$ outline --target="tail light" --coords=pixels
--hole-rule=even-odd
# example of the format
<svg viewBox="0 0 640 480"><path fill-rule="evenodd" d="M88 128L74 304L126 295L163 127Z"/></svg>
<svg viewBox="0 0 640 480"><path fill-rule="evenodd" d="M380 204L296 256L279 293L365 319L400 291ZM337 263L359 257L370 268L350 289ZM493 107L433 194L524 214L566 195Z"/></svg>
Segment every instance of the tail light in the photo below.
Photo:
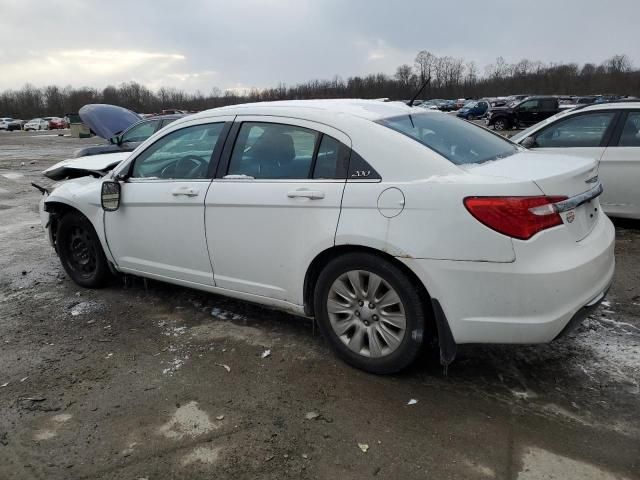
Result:
<svg viewBox="0 0 640 480"><path fill-rule="evenodd" d="M517 239L526 240L543 230L562 224L562 219L553 204L564 200L568 197L560 196L534 196L532 197L468 197L464 199L464 204L468 211L479 221L488 227L500 233Z"/></svg>

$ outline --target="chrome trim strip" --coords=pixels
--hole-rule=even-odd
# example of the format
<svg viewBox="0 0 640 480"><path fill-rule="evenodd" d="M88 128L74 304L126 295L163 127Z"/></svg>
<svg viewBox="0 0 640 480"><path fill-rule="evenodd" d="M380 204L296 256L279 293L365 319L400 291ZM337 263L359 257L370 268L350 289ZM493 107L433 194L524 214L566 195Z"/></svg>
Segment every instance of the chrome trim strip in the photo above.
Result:
<svg viewBox="0 0 640 480"><path fill-rule="evenodd" d="M574 209L583 204L586 203L602 194L603 190L603 186L600 182L598 185L591 189L581 194L572 197L560 202L554 203L553 206L556 212L560 213L568 211Z"/></svg>

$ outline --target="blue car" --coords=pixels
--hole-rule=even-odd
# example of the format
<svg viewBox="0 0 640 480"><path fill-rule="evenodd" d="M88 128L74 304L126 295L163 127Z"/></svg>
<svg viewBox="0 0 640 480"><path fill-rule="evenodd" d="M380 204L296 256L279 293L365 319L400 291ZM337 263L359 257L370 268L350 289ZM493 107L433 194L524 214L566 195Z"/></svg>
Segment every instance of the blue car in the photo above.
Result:
<svg viewBox="0 0 640 480"><path fill-rule="evenodd" d="M457 113L457 117L463 118L467 120L471 120L475 119L480 118L488 111L489 107L489 102L485 100L481 100L477 101L472 101L465 104Z"/></svg>

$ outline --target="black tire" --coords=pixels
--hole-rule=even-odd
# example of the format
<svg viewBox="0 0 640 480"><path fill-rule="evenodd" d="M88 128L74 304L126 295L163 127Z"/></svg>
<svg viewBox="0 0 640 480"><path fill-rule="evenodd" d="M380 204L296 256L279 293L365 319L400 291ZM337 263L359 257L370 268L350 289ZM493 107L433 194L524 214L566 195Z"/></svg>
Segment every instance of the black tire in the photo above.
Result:
<svg viewBox="0 0 640 480"><path fill-rule="evenodd" d="M509 121L505 118L499 118L495 120L494 125L494 129L498 131L504 131L509 129L510 125Z"/></svg>
<svg viewBox="0 0 640 480"><path fill-rule="evenodd" d="M60 219L57 226L56 241L57 250L63 267L71 279L77 284L86 288L100 288L106 286L113 277L99 239L91 223L85 216L78 212L69 212Z"/></svg>
<svg viewBox="0 0 640 480"><path fill-rule="evenodd" d="M314 311L319 328L337 355L348 364L371 373L380 374L389 374L398 372L413 363L421 351L425 335L425 313L423 303L418 288L398 266L380 256L365 252L345 254L332 260L320 273L314 293ZM399 296L405 311L406 325L404 335L398 347L386 355L374 358L354 352L342 341L332 326L327 305L332 285L340 277L348 272L357 270L373 273L383 279Z"/></svg>

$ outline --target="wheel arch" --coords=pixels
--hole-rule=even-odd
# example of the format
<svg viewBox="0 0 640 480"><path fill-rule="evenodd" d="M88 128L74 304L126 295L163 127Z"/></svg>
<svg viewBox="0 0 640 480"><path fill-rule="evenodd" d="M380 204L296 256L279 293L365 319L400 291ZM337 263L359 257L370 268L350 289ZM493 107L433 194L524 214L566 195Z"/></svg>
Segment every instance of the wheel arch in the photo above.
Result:
<svg viewBox="0 0 640 480"><path fill-rule="evenodd" d="M49 214L48 227L51 244L55 247L55 236L57 228L57 223L61 217L70 212L76 212L84 216L92 225L96 233L101 244L102 249L108 261L112 272L116 270L115 266L116 264L111 254L106 238L102 222L102 208L91 208L83 209L72 202L64 201L67 199L58 196L44 202L44 210Z"/></svg>
<svg viewBox="0 0 640 480"><path fill-rule="evenodd" d="M431 296L423 283L413 271L406 265L390 254L374 248L361 245L336 245L321 252L314 258L307 269L304 280L303 287L304 311L309 316L314 316L314 294L317 281L322 270L333 259L349 253L369 253L385 259L396 266L411 279L412 283L417 286L420 297L425 311L427 323L427 328L432 332L439 336L439 329L435 319L434 310Z"/></svg>

